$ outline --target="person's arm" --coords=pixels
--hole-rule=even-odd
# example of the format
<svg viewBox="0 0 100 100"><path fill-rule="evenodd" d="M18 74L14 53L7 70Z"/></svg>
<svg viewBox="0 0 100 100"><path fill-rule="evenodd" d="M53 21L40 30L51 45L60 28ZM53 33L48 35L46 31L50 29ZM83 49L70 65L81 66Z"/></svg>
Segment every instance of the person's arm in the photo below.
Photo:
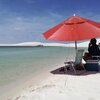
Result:
<svg viewBox="0 0 100 100"><path fill-rule="evenodd" d="M91 43L89 43L88 48L88 53L90 50L91 45L92 47Z"/></svg>

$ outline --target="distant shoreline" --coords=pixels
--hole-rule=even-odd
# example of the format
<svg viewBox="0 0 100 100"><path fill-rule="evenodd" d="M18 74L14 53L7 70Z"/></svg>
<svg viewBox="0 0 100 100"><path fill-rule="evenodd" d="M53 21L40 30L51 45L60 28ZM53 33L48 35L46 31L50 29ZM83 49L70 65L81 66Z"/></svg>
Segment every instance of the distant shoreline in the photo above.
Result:
<svg viewBox="0 0 100 100"><path fill-rule="evenodd" d="M47 46L55 46L68 47L75 47L74 41L73 43L71 42L66 42L66 44L64 43L49 43L35 42L21 42L23 43L11 44L0 44L0 47L7 46L21 46L19 47L24 46L24 47L27 46L25 47L32 46L40 47ZM87 41L88 42L77 43L77 46L80 47L87 47L89 42Z"/></svg>

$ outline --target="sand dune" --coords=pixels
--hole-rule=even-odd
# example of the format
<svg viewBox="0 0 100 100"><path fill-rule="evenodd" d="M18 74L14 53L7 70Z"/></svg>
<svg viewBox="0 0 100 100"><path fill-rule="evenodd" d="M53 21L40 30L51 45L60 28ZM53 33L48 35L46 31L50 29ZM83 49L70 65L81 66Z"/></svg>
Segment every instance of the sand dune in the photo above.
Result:
<svg viewBox="0 0 100 100"><path fill-rule="evenodd" d="M69 42L68 44L67 41L65 45L65 43L49 43L35 42L21 42L23 43L11 44L0 44L0 46L57 46L70 47L74 47L75 46L74 42L72 43ZM87 47L89 42L88 41L86 42L78 43L78 47Z"/></svg>

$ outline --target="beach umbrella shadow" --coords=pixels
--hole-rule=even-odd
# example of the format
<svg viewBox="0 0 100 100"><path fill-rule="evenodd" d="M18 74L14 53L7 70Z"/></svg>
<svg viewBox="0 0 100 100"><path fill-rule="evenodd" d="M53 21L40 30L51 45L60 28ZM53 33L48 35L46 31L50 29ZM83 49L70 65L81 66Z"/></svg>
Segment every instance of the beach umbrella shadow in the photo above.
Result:
<svg viewBox="0 0 100 100"><path fill-rule="evenodd" d="M75 75L75 76L77 75L73 72L74 71L70 69L66 71L65 68L65 66L62 66L58 68L51 71L49 72L55 75L60 75L58 74L63 75ZM100 73L100 71L91 71L81 70L77 70L78 75L77 73L78 76L83 76L87 75Z"/></svg>

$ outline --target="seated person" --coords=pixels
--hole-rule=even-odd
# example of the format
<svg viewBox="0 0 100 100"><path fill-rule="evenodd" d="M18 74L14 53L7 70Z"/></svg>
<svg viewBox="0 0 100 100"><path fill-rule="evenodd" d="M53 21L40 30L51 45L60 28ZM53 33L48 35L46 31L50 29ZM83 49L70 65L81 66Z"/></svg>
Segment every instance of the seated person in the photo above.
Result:
<svg viewBox="0 0 100 100"><path fill-rule="evenodd" d="M88 52L90 53L85 54L83 58L85 61L91 59L96 60L98 58L96 57L91 57L94 56L100 56L100 50L97 44L96 43L97 41L94 37L92 40L91 38L88 48Z"/></svg>
<svg viewBox="0 0 100 100"><path fill-rule="evenodd" d="M97 44L96 45L97 40L94 38L92 39L91 40L89 44L88 50L90 55L93 56L100 56L100 50Z"/></svg>

